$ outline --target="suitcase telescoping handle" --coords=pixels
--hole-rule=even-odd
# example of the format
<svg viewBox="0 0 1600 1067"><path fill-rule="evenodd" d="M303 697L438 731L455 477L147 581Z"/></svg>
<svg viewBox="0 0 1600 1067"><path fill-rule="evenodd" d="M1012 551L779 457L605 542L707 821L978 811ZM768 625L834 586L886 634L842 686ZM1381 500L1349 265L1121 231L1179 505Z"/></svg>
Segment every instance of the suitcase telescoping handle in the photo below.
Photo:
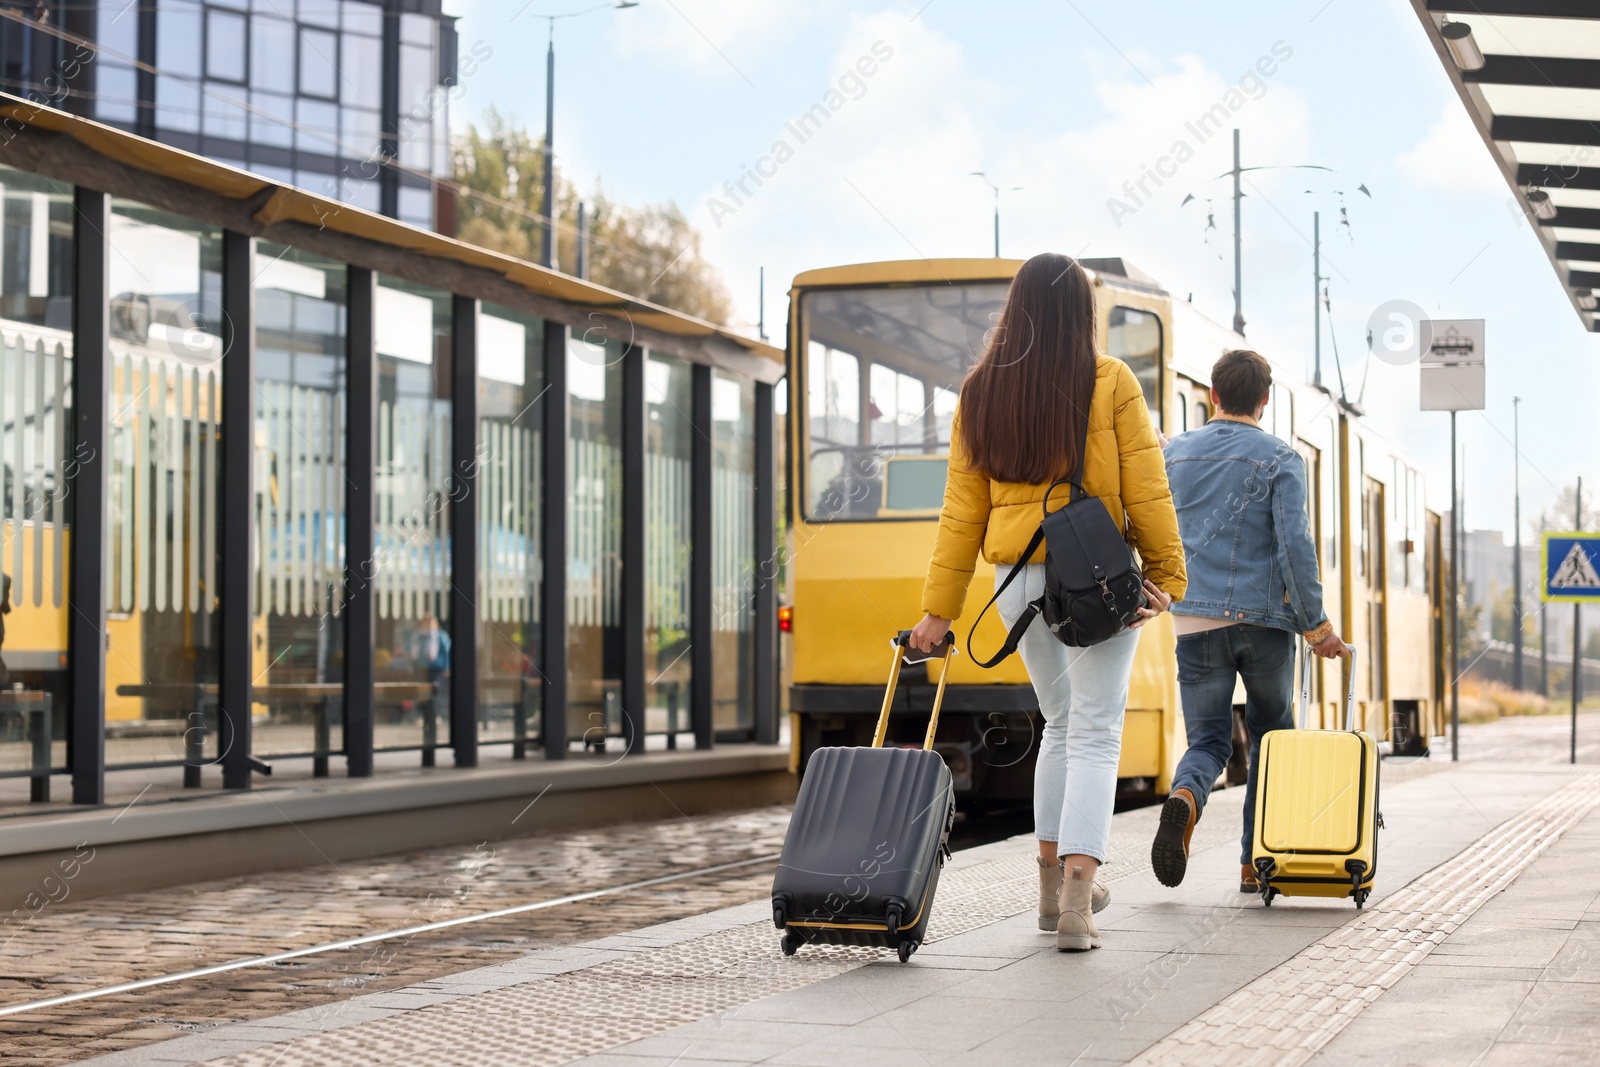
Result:
<svg viewBox="0 0 1600 1067"><path fill-rule="evenodd" d="M902 630L892 639L893 657L889 679L875 733L872 747L882 747L885 739L891 710L902 666L904 662L918 663L927 662L932 656L913 659L907 658L910 653L910 631ZM938 647L943 649L941 671L923 749L931 750L935 736L948 677L949 660L955 653L954 633L948 631Z"/></svg>
<svg viewBox="0 0 1600 1067"><path fill-rule="evenodd" d="M1303 666L1301 682L1301 705L1300 728L1305 730L1308 725L1309 697L1312 663L1314 656L1309 645L1303 650ZM1353 700L1354 690L1356 648L1352 645L1347 645L1350 660L1349 681L1346 691L1346 701L1345 730L1354 730Z"/></svg>

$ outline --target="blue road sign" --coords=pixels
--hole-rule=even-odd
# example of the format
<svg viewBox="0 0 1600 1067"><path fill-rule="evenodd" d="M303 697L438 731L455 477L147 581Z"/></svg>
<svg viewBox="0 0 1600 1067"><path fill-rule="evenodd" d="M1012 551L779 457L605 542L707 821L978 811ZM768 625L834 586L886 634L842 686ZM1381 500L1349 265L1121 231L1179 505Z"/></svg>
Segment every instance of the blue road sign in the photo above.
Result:
<svg viewBox="0 0 1600 1067"><path fill-rule="evenodd" d="M1543 601L1573 603L1600 602L1600 533L1570 532L1559 533L1548 532L1543 535L1541 555L1543 579L1541 595Z"/></svg>

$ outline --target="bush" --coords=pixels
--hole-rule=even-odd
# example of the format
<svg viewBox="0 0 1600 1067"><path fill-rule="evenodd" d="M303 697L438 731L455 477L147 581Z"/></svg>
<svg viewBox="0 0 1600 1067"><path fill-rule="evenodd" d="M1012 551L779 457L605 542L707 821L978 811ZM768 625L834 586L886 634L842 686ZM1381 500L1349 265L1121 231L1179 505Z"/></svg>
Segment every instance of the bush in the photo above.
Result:
<svg viewBox="0 0 1600 1067"><path fill-rule="evenodd" d="M1553 709L1547 699L1534 693L1516 690L1498 681L1483 682L1471 679L1463 679L1460 685L1460 717L1462 722L1482 722L1493 721L1501 717L1551 714L1560 709Z"/></svg>

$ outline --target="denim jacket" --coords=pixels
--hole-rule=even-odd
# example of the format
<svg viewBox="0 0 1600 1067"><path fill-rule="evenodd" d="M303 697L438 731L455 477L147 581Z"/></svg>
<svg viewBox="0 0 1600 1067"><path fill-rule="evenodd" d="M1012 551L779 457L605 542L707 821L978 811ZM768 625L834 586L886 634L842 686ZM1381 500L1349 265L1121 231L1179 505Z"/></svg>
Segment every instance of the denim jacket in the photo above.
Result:
<svg viewBox="0 0 1600 1067"><path fill-rule="evenodd" d="M1187 563L1189 584L1185 598L1171 610L1182 614L1240 621L1303 633L1313 630L1325 620L1315 543L1309 528L1305 462L1287 443L1255 426L1230 420L1217 420L1173 438L1165 450L1168 477Z"/></svg>

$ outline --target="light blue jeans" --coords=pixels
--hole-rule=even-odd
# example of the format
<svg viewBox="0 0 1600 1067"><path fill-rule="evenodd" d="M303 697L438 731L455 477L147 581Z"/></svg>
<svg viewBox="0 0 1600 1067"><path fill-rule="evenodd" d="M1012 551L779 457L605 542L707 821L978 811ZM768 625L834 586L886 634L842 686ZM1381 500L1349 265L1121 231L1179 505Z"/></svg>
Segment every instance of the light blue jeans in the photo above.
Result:
<svg viewBox="0 0 1600 1067"><path fill-rule="evenodd" d="M1031 678L1045 722L1036 761L1034 803L1037 839L1058 842L1058 855L1083 854L1104 863L1108 846L1129 681L1139 637L1138 631L1127 631L1089 648L1071 648L1059 642L1037 617L1019 642L1019 652ZM1002 594L995 607L1009 629L1030 602L1044 594L1044 564L1027 564L1025 572ZM1011 568L1004 565L996 567L996 583L1003 582Z"/></svg>

